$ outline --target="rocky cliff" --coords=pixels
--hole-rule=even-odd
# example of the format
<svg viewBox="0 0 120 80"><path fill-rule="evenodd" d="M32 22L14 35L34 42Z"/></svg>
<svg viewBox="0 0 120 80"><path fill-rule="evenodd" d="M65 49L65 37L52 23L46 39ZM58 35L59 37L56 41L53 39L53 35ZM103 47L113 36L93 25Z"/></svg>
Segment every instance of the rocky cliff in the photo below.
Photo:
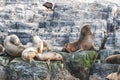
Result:
<svg viewBox="0 0 120 80"><path fill-rule="evenodd" d="M53 3L54 5L53 7L54 11L49 10L42 5L47 1L45 0L0 0L0 42L2 45L5 38L8 34L15 34L19 37L23 44L26 44L27 42L31 42L31 31L37 31L42 39L46 41L51 45L51 49L54 49L61 50L64 44L68 42L72 42L79 38L81 29L84 24L90 24L92 29L92 32L95 33L94 41L95 43L95 47L97 50L100 48L101 44L105 45L106 49L104 49L98 52L99 56L99 59L101 63L97 63L93 65L93 69L90 69L90 80L100 80L105 78L109 73L117 71L118 64L106 64L104 61L107 56L114 54L120 54L119 50L120 46L119 42L120 40L119 36L120 32L119 30L120 22L119 16L120 18L120 4L119 6L120 1L118 0L113 1L111 0L102 1L98 0L46 0ZM79 67L80 63L70 57L70 59L69 59L65 57L65 63L61 63L66 66L64 70L59 72L58 67L59 62L55 62L51 63L52 69L54 70L50 71L49 70L48 64L47 66L45 62L35 62L36 66L25 63L22 61L18 59L6 58L1 57L1 75L3 75L0 79L2 80L6 79L6 69L8 74L7 78L10 80L27 80L28 78L31 80L44 80L42 79L50 80L48 79L55 80L79 80L83 74L81 73L81 67ZM82 71L83 73L85 72L87 77L88 75L89 74L84 71ZM31 67L33 67L33 71L30 71ZM103 39L107 36L105 42ZM78 54L74 54L74 55L78 55L82 53L80 52ZM78 73L80 74L76 74L76 72ZM67 76L64 75L67 74ZM22 65L20 66L17 65ZM60 76L65 76L63 77Z"/></svg>

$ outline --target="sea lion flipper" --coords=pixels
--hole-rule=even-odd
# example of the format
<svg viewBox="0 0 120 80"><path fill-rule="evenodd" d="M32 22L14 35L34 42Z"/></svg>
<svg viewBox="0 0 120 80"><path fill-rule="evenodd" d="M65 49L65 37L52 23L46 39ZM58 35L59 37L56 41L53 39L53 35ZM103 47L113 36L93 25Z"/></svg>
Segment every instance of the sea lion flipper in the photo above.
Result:
<svg viewBox="0 0 120 80"><path fill-rule="evenodd" d="M94 43L92 43L90 51L91 50L95 50L96 52L96 49L94 47Z"/></svg>
<svg viewBox="0 0 120 80"><path fill-rule="evenodd" d="M50 58L48 58L47 63L49 66L50 62Z"/></svg>
<svg viewBox="0 0 120 80"><path fill-rule="evenodd" d="M38 50L38 53L42 53L42 49L40 48L36 49Z"/></svg>

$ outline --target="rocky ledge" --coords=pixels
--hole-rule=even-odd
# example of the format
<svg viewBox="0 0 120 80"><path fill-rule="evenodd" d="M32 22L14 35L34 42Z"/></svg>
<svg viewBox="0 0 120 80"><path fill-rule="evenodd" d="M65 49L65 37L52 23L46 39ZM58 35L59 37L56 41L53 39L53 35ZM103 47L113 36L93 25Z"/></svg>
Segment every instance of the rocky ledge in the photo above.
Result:
<svg viewBox="0 0 120 80"><path fill-rule="evenodd" d="M5 56L0 56L0 74L0 79L3 80L87 80L89 78L89 74L90 70L94 63L96 59L97 53L94 51L84 51L72 53L67 53L59 51L54 51L60 53L63 57L63 61L50 61L52 62L48 65L46 61L39 61L35 60L31 63L25 61L20 57L16 58Z"/></svg>
<svg viewBox="0 0 120 80"><path fill-rule="evenodd" d="M109 64L104 61L107 56L114 54L119 54L119 50L112 50L104 49L106 50L102 50L99 52L98 53L94 51L83 51L71 53L69 53L58 51L53 50L53 51L58 53L62 55L63 57L63 61L50 61L52 62L48 65L46 61L39 61L35 60L31 63L25 61L20 57L15 58L7 56L0 56L0 80L105 80L105 77L109 74L113 72L116 72L119 65L120 64Z"/></svg>

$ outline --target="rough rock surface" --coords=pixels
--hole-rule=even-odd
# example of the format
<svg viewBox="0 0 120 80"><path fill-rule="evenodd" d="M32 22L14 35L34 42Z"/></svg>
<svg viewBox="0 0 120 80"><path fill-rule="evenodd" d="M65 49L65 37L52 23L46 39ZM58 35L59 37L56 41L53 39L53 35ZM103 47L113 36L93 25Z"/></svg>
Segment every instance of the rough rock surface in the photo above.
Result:
<svg viewBox="0 0 120 80"><path fill-rule="evenodd" d="M106 76L110 74L110 73L117 72L117 71L119 64L108 64L104 63L103 65L103 63L99 64L101 63L96 63L92 68L94 69L91 69L91 71L90 75L89 80L105 80Z"/></svg>
<svg viewBox="0 0 120 80"><path fill-rule="evenodd" d="M58 52L63 56L63 61L50 61L52 62L48 65L45 61L38 61L36 60L30 63L27 62L23 60L20 57L12 59L13 58L5 57L1 56L0 59L0 70L1 68L0 75L0 79L5 80L84 80L88 78L90 69L93 64L95 60L95 58L97 54L95 51L86 51L71 53L67 53L59 51L55 51ZM76 72L77 70L77 74Z"/></svg>
<svg viewBox="0 0 120 80"><path fill-rule="evenodd" d="M31 31L38 32L40 38L46 41L50 44L52 49L56 49L60 50L63 46L65 43L72 42L79 38L80 31L83 25L86 24L90 24L91 26L92 32L95 33L94 39L95 47L98 51L102 43L104 43L105 47L103 46L104 49L99 51L98 53L98 57L95 66L94 64L91 70L90 68L90 74L89 79L92 80L104 80L107 75L112 72L116 72L119 64L108 64L104 61L106 57L111 55L114 54L120 54L120 50L119 52L120 46L120 37L119 39L120 33L120 1L118 0L0 0L0 44L3 44L5 37L10 34L15 34L19 37L23 44L26 44L27 42L31 42ZM89 69L84 67L81 67L82 61L85 62L80 58L81 54L80 53L70 54L60 52L64 57L65 63L57 62L51 62L51 65L49 66L44 62L35 61L34 64L31 65L26 62L22 61L20 58L2 57L0 55L0 80L28 80L26 79L33 80L44 80L42 79L49 80L80 80L80 78L87 80L86 78L89 74ZM54 11L47 10L42 4L46 2L47 1L52 2L54 5ZM61 70L60 65L61 67L63 63L64 65L63 70ZM87 61L84 63L90 63L89 62L89 58L88 60L84 60ZM106 34L106 40L105 42L104 38ZM85 73L87 75L85 75L81 73ZM89 65L87 64L87 68ZM33 68L29 68L32 67L33 65ZM34 72L36 73L31 73ZM7 74L8 76L5 75Z"/></svg>
<svg viewBox="0 0 120 80"><path fill-rule="evenodd" d="M111 49L112 48L119 48L119 24L119 5L116 3L120 1L107 1L91 0L93 1L87 0L84 1L80 0L75 1L69 0L64 1L58 0L48 0L54 4L54 11L47 10L42 4L46 2L45 0L26 0L12 0L6 1L8 0L2 0L1 3L2 4L0 8L0 26L1 26L0 30L2 33L0 37L1 39L1 43L7 34L11 34L13 33L17 34L23 43L24 44L31 41L31 39L30 32L34 29L38 32L41 38L47 41L51 44L52 48L62 47L66 42L72 42L79 38L80 31L82 26L85 24L90 24L92 29L92 32L95 32L95 39L94 37L95 47L98 49L100 46L104 36L104 33L107 33L108 37L106 44L106 47Z"/></svg>

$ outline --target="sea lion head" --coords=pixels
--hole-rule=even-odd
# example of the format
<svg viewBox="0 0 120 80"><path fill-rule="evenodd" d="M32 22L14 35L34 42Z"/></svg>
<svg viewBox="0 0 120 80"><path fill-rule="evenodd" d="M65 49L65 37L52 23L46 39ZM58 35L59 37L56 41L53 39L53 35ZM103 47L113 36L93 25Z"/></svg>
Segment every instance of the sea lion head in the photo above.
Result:
<svg viewBox="0 0 120 80"><path fill-rule="evenodd" d="M83 26L81 30L81 34L80 35L84 36L88 35L92 35L91 29L90 25L87 25Z"/></svg>
<svg viewBox="0 0 120 80"><path fill-rule="evenodd" d="M20 40L19 39L16 35L12 34L11 36L10 34L10 41L12 44L19 45L20 44Z"/></svg>
<svg viewBox="0 0 120 80"><path fill-rule="evenodd" d="M58 54L59 53L55 53L54 52L55 60L63 60L63 59L62 55Z"/></svg>

